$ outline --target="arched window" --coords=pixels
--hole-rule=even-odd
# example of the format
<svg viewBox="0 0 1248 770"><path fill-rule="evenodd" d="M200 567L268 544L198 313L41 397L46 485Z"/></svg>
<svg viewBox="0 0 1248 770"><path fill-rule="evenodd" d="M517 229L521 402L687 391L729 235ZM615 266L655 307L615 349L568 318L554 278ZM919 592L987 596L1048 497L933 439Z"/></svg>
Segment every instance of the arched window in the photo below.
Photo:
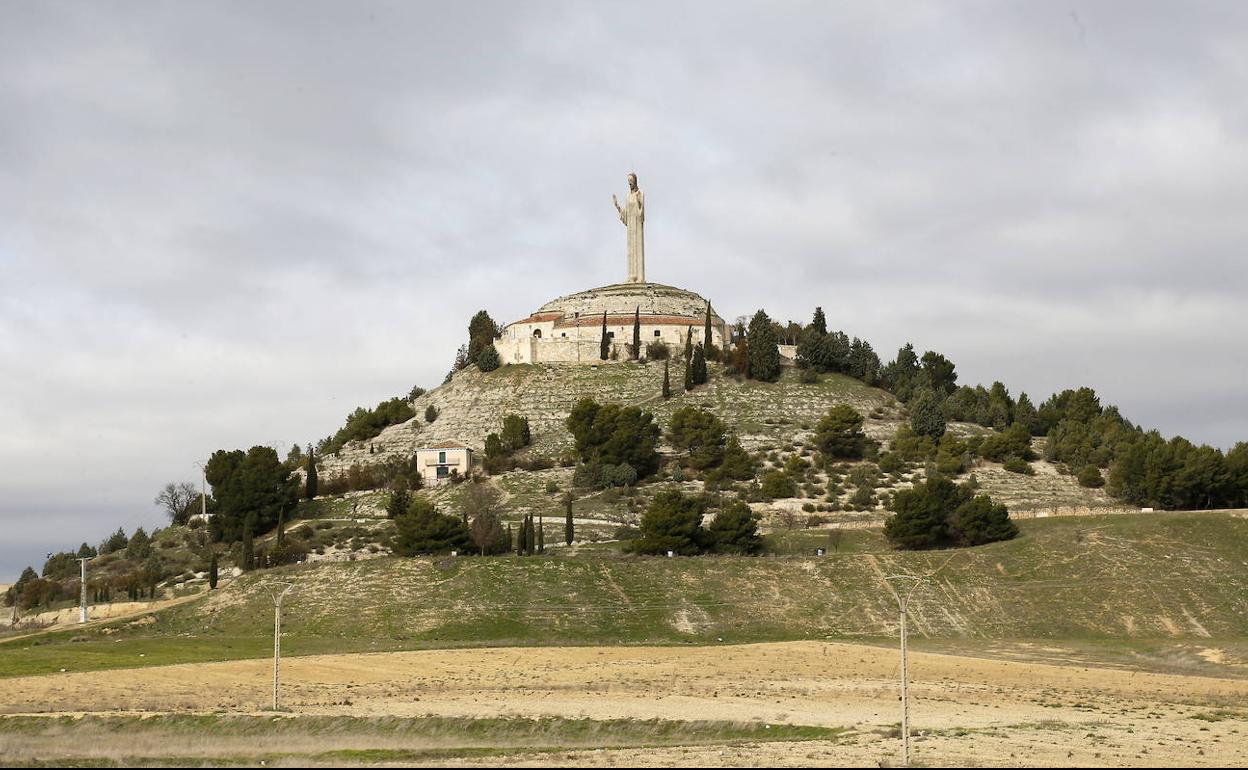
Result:
<svg viewBox="0 0 1248 770"><path fill-rule="evenodd" d="M533 336L537 338L541 338L542 336L541 329L536 327L533 331Z"/></svg>

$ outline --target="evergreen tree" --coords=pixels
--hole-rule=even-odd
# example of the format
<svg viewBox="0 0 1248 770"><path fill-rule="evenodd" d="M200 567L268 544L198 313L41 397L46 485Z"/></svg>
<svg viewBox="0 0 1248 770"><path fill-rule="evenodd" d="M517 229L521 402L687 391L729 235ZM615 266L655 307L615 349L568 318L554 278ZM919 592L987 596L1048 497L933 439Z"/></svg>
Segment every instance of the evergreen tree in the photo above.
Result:
<svg viewBox="0 0 1248 770"><path fill-rule="evenodd" d="M691 467L699 469L708 469L719 465L723 459L726 442L726 429L724 423L712 413L693 406L684 406L672 413L668 423L668 440L675 449L687 453L688 462Z"/></svg>
<svg viewBox="0 0 1248 770"><path fill-rule="evenodd" d="M698 344L695 348L692 359L690 381L694 387L707 382L707 369L705 351L702 345Z"/></svg>
<svg viewBox="0 0 1248 770"><path fill-rule="evenodd" d="M704 321L704 331L703 348L708 358L712 358L718 361L718 357L714 355L715 347L713 343L712 327L712 323L711 319L712 315L710 302L708 301L706 305L706 309Z"/></svg>
<svg viewBox="0 0 1248 770"><path fill-rule="evenodd" d="M669 550L681 555L693 555L699 552L704 535L701 526L703 503L699 497L687 496L677 489L669 489L658 493L642 517L640 523L641 537L630 542L627 547L632 552L644 554L664 554Z"/></svg>
<svg viewBox="0 0 1248 770"><path fill-rule="evenodd" d="M827 327L825 315L821 307L816 307L811 323L805 328L812 329L817 332L819 336L827 335Z"/></svg>
<svg viewBox="0 0 1248 770"><path fill-rule="evenodd" d="M315 498L318 492L318 480L315 456L311 446L309 446L306 459L305 468L305 493L304 498L310 500Z"/></svg>
<svg viewBox="0 0 1248 770"><path fill-rule="evenodd" d="M1019 397L1014 409L1014 422L1023 425L1029 435L1035 435L1039 427L1038 415L1036 409L1028 396L1025 392L1020 392Z"/></svg>
<svg viewBox="0 0 1248 770"><path fill-rule="evenodd" d="M537 534L537 551L540 555L544 553L544 519L539 519Z"/></svg>
<svg viewBox="0 0 1248 770"><path fill-rule="evenodd" d="M755 473L755 464L753 458L745 451L736 435L732 434L728 438L724 448L723 457L720 466L720 472L727 478L740 481L752 479Z"/></svg>
<svg viewBox="0 0 1248 770"><path fill-rule="evenodd" d="M693 389L694 385L693 378L693 374L692 361L686 363L684 373L683 390L687 392Z"/></svg>
<svg viewBox="0 0 1248 770"><path fill-rule="evenodd" d="M718 553L745 555L759 554L763 548L763 541L758 532L756 517L748 505L738 499L718 512L706 531L710 547Z"/></svg>
<svg viewBox="0 0 1248 770"><path fill-rule="evenodd" d="M501 359L495 346L491 343L482 349L476 358L475 362L481 372L490 372L498 369L501 365Z"/></svg>
<svg viewBox="0 0 1248 770"><path fill-rule="evenodd" d="M469 335L469 340L465 358L467 363L478 363L478 358L485 349L492 346L494 340L501 336L499 327L485 310L480 310L472 318L468 327Z"/></svg>
<svg viewBox="0 0 1248 770"><path fill-rule="evenodd" d="M392 520L406 514L412 498L408 489L402 485L393 490L387 503L386 509L387 517Z"/></svg>
<svg viewBox="0 0 1248 770"><path fill-rule="evenodd" d="M604 310L602 322L600 346L600 359L604 361L609 359L611 346L607 328L607 312Z"/></svg>
<svg viewBox="0 0 1248 770"><path fill-rule="evenodd" d="M934 439L939 439L944 433L946 429L946 420L943 413L941 399L934 390L924 387L917 390L910 404L911 417L910 424L914 433Z"/></svg>
<svg viewBox="0 0 1248 770"><path fill-rule="evenodd" d="M571 546L574 540L574 529L573 508L574 496L570 490L564 495L565 513L565 539L566 545Z"/></svg>
<svg viewBox="0 0 1248 770"><path fill-rule="evenodd" d="M763 310L758 310L751 320L747 335L748 340L747 367L745 374L748 378L763 381L775 381L780 375L780 363L776 337L771 320Z"/></svg>
<svg viewBox="0 0 1248 770"><path fill-rule="evenodd" d="M662 386L662 398L667 399L671 398L670 375L670 361L666 359L664 361L664 376Z"/></svg>
<svg viewBox="0 0 1248 770"><path fill-rule="evenodd" d="M687 369L691 363L693 351L692 336L692 327L688 326L683 354L685 363Z"/></svg>
<svg viewBox="0 0 1248 770"><path fill-rule="evenodd" d="M254 570L255 564L253 536L254 515L249 515L244 524L242 536L242 543L241 568L244 572Z"/></svg>
<svg viewBox="0 0 1248 770"><path fill-rule="evenodd" d="M214 551L211 556L208 579L210 589L214 590L217 588L219 576L218 557L215 551Z"/></svg>
<svg viewBox="0 0 1248 770"><path fill-rule="evenodd" d="M633 329L633 339L630 351L630 358L635 361L639 359L641 346L639 306L635 308L635 315Z"/></svg>
<svg viewBox="0 0 1248 770"><path fill-rule="evenodd" d="M444 553L453 550L466 550L471 543L471 536L467 525L460 518L440 513L433 504L417 497L412 503L408 512L395 520L394 552L403 556L411 556L422 554Z"/></svg>
<svg viewBox="0 0 1248 770"><path fill-rule="evenodd" d="M815 436L815 444L826 459L862 459L867 439L861 429L864 423L864 417L847 404L838 404L830 409L820 420L816 427Z"/></svg>

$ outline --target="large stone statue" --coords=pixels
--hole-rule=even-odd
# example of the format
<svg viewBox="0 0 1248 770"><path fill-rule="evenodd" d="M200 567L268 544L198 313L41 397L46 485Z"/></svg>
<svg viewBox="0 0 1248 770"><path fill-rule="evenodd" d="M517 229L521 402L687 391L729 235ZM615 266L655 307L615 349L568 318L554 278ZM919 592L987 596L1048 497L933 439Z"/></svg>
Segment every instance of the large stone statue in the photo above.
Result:
<svg viewBox="0 0 1248 770"><path fill-rule="evenodd" d="M627 283L645 283L644 266L644 193L639 190L636 173L629 173L628 178L629 192L625 203L622 207L614 194L613 201L622 222L627 227L627 266L628 272Z"/></svg>

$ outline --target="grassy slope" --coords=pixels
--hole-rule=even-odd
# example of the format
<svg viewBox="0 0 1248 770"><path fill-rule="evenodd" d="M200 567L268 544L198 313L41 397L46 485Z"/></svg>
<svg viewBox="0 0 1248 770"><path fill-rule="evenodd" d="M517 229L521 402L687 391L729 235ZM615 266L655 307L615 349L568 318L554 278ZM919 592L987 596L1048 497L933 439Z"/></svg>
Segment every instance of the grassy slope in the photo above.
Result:
<svg viewBox="0 0 1248 770"><path fill-rule="evenodd" d="M900 553L889 551L877 531L856 531L842 552L822 559L800 557L663 559L614 557L599 552L539 558L390 559L292 568L248 576L213 597L160 613L152 623L89 632L73 643L71 631L0 645L0 676L264 656L271 651L271 608L264 583L292 579L299 587L287 606L284 649L291 654L469 645L736 642L806 638L880 639L895 632L895 605L879 580L882 574L931 572L953 556L938 577L915 595L912 634L933 639L1086 639L1237 638L1248 635L1248 517L1227 513L1206 514L1149 514L1022 521L1023 536L1014 541L956 552ZM810 532L810 547L821 536Z"/></svg>

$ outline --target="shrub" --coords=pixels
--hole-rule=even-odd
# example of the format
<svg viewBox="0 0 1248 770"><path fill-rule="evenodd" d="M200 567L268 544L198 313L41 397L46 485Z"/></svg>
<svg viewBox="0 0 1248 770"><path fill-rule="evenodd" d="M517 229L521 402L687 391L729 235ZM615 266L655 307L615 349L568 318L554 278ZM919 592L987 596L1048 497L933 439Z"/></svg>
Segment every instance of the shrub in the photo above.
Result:
<svg viewBox="0 0 1248 770"><path fill-rule="evenodd" d="M501 365L501 359L494 345L490 344L482 349L475 361L480 371L485 372L490 372L498 369Z"/></svg>
<svg viewBox="0 0 1248 770"><path fill-rule="evenodd" d="M670 348L664 341L653 341L647 343L645 347L646 356L647 360L668 360L670 357Z"/></svg>
<svg viewBox="0 0 1248 770"><path fill-rule="evenodd" d="M762 477L761 492L766 498L777 499L795 497L797 493L796 484L788 473L778 470L771 470Z"/></svg>
<svg viewBox="0 0 1248 770"><path fill-rule="evenodd" d="M808 367L799 369L799 382L803 384L815 384L819 382L819 377L817 371L811 367Z"/></svg>
<svg viewBox="0 0 1248 770"><path fill-rule="evenodd" d="M1079 472L1077 478L1080 485L1087 488L1099 488L1105 485L1105 480L1099 468L1091 463L1083 467Z"/></svg>
<svg viewBox="0 0 1248 770"><path fill-rule="evenodd" d="M431 404L426 407L424 415L425 422L431 424L438 418L440 411L437 407Z"/></svg>
<svg viewBox="0 0 1248 770"><path fill-rule="evenodd" d="M1018 457L1012 456L1007 458L1003 464L1003 468L1007 471L1029 476L1034 475L1035 471L1028 462Z"/></svg>
<svg viewBox="0 0 1248 770"><path fill-rule="evenodd" d="M558 482L554 480L547 480L545 487L545 491L548 493L556 493L560 491L560 488Z"/></svg>

